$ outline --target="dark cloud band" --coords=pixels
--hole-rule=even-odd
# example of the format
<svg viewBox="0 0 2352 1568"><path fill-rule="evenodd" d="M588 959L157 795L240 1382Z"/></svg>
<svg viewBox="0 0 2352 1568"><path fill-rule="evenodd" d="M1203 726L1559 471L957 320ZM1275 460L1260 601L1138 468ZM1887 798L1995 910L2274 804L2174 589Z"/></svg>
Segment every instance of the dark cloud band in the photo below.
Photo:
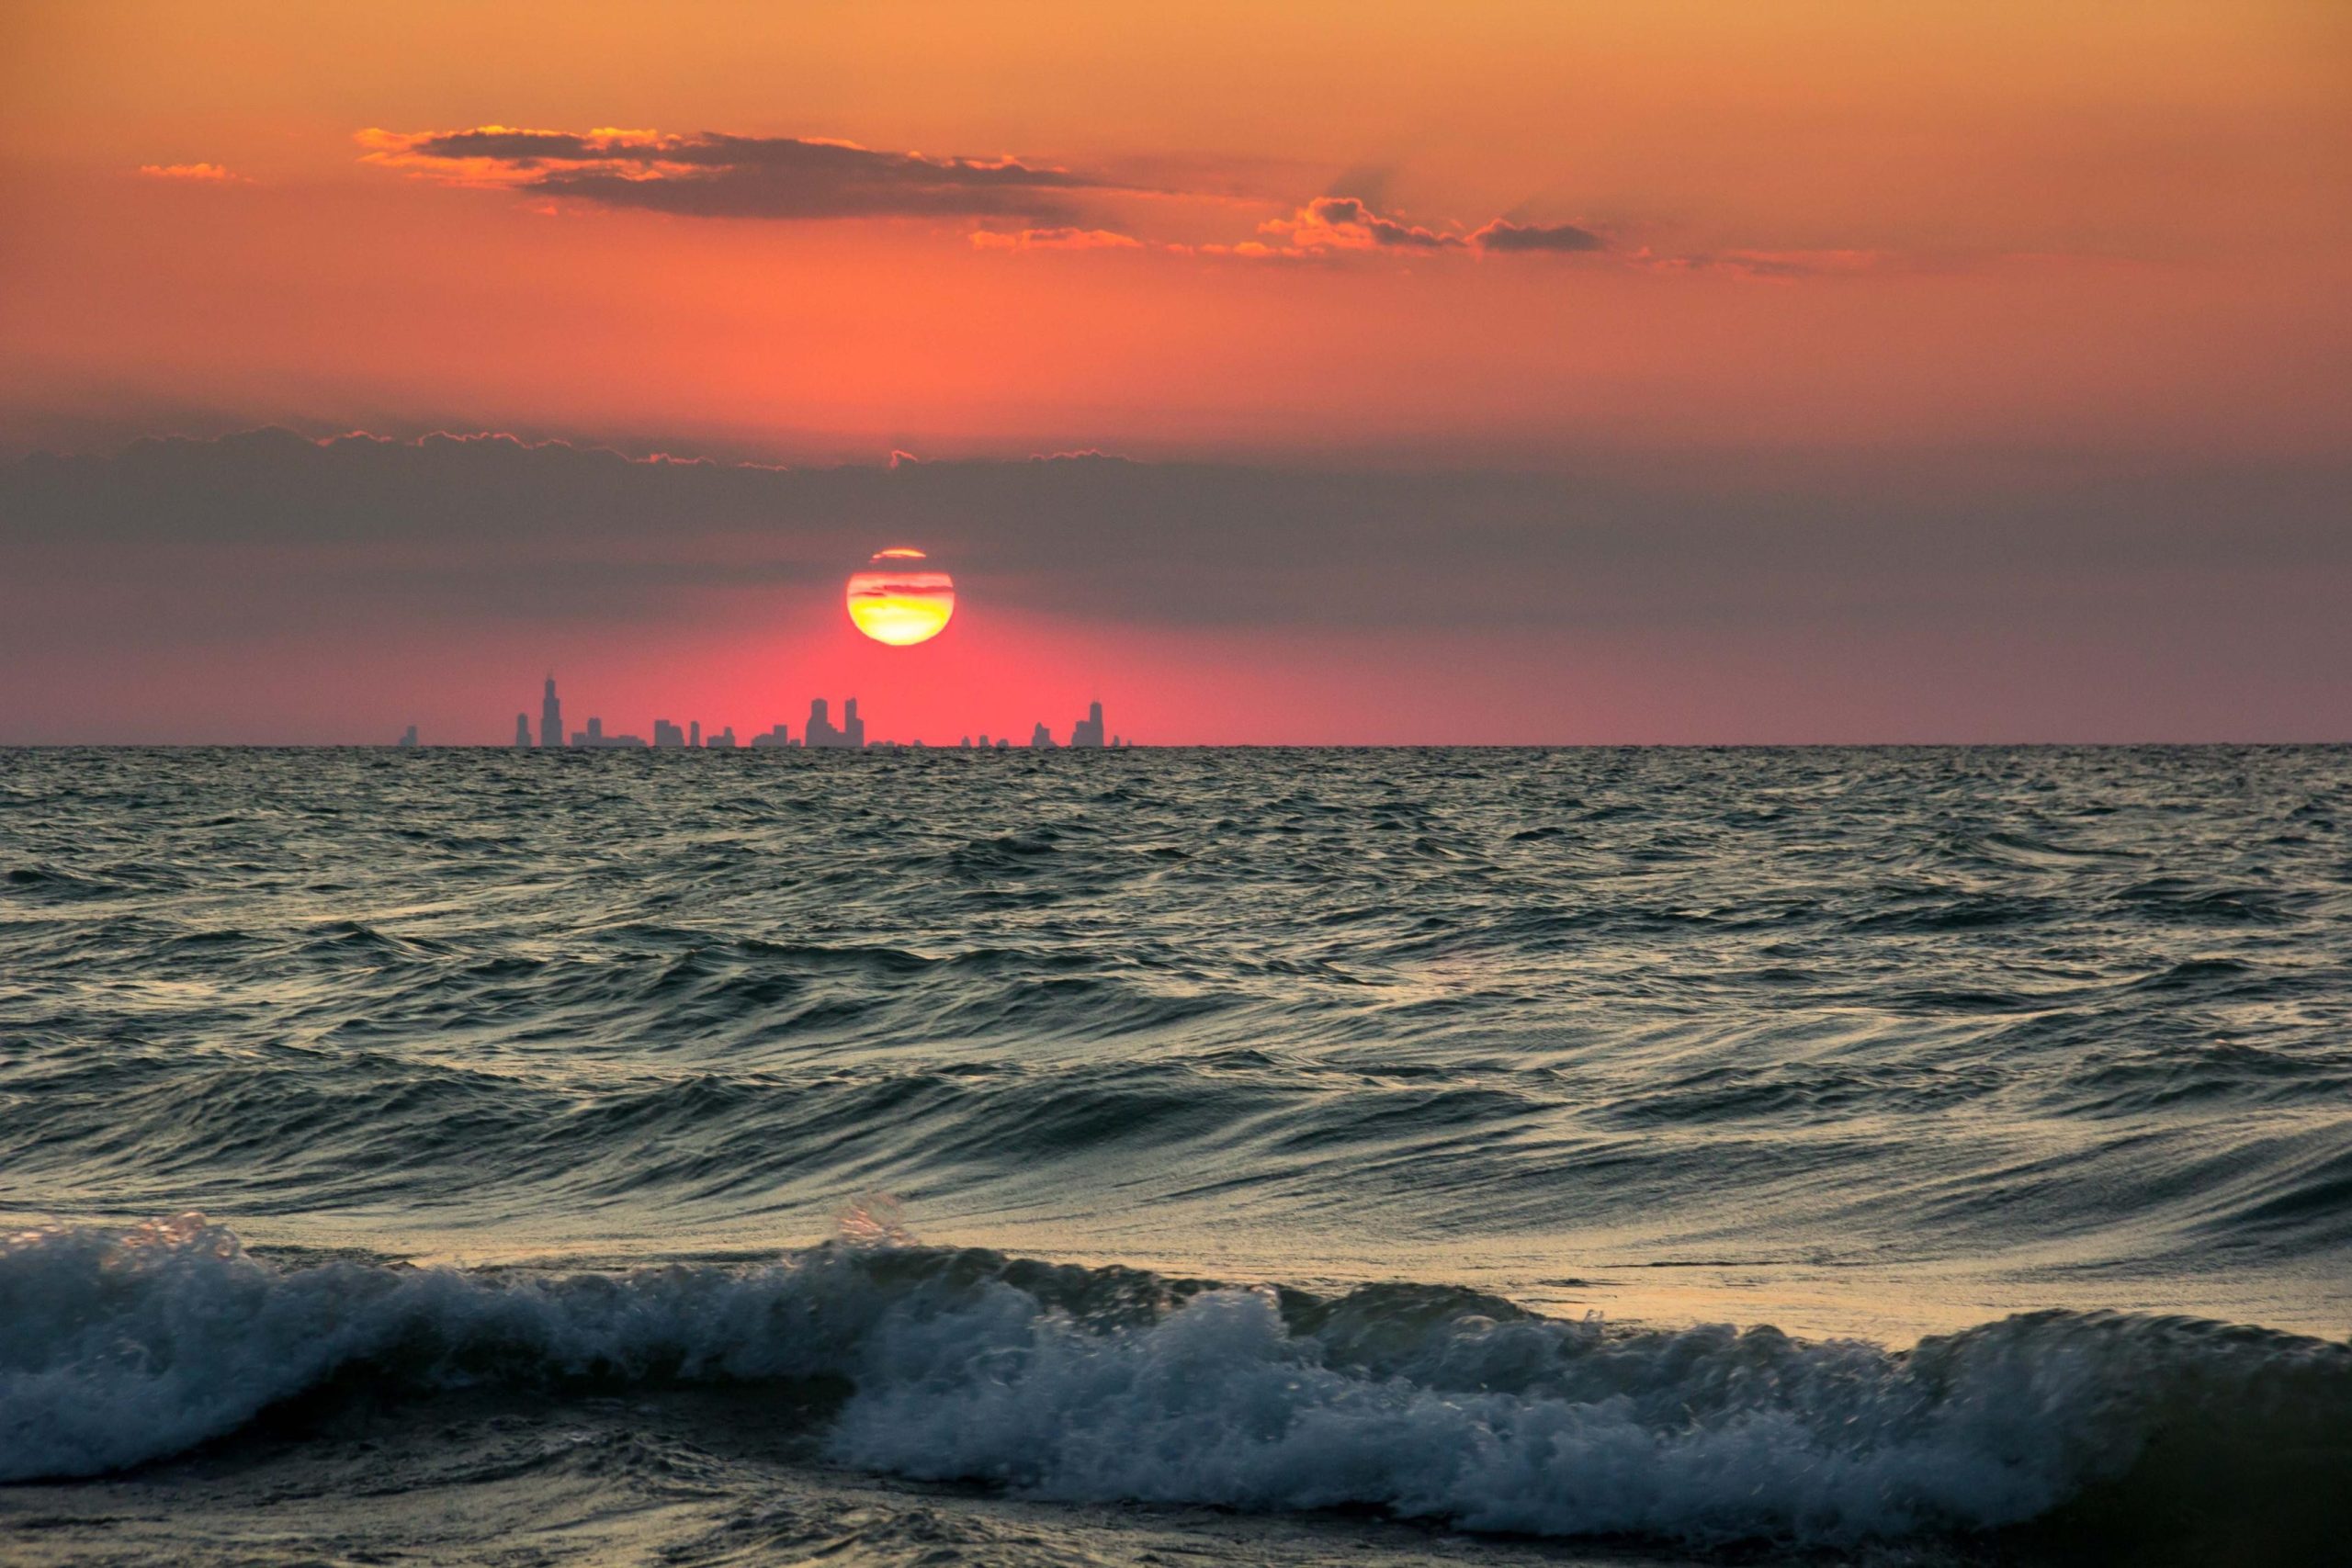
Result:
<svg viewBox="0 0 2352 1568"><path fill-rule="evenodd" d="M1607 248L1607 241L1594 231L1573 225L1530 226L1497 220L1471 234L1470 243L1481 250L1496 253L1537 253L1573 254L1600 252Z"/></svg>
<svg viewBox="0 0 2352 1568"><path fill-rule="evenodd" d="M1117 188L1111 183L1071 171L1005 159L938 158L816 139L616 130L579 133L493 127L410 134L371 130L359 134L367 161L454 184L490 186L686 216L803 220L853 218L923 217L1012 218L1041 225L1066 223L1077 215L1070 193Z"/></svg>

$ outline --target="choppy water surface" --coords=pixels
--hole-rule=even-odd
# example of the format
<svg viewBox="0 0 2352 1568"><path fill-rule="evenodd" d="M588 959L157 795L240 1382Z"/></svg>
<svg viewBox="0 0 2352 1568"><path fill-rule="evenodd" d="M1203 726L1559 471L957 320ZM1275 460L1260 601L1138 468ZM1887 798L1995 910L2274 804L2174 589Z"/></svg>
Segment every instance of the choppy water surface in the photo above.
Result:
<svg viewBox="0 0 2352 1568"><path fill-rule="evenodd" d="M994 753L0 752L0 1527L34 1552L758 1561L831 1551L865 1562L1482 1561L1716 1551L2088 1554L2185 1549L2286 1562L2346 1522L2352 1428L2352 751L2203 750Z"/></svg>

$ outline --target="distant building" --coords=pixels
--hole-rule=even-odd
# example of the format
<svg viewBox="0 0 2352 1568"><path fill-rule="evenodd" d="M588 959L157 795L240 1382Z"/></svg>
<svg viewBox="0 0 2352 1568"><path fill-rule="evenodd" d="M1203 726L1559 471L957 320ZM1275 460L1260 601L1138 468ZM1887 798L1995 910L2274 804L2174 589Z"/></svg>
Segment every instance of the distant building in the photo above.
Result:
<svg viewBox="0 0 2352 1568"><path fill-rule="evenodd" d="M845 699L842 723L837 727L831 722L829 700L822 698L812 699L805 733L805 744L810 748L859 749L865 745L865 722L859 715L857 698Z"/></svg>
<svg viewBox="0 0 2352 1568"><path fill-rule="evenodd" d="M1057 745L1047 727L1041 720L1034 728L1030 744L1032 749L1057 749Z"/></svg>
<svg viewBox="0 0 2352 1568"><path fill-rule="evenodd" d="M1087 717L1075 722L1069 745L1073 748L1100 749L1104 746L1104 723L1102 705L1097 701L1091 704Z"/></svg>
<svg viewBox="0 0 2352 1568"><path fill-rule="evenodd" d="M732 750L737 748L737 740L730 725L710 737L707 743L707 749Z"/></svg>
<svg viewBox="0 0 2352 1568"><path fill-rule="evenodd" d="M403 749L416 749L419 745L418 728L412 723L396 743L397 747Z"/></svg>
<svg viewBox="0 0 2352 1568"><path fill-rule="evenodd" d="M965 734L959 743L959 749L968 750L973 748L972 737L968 734ZM985 737L982 743L985 744Z"/></svg>
<svg viewBox="0 0 2352 1568"><path fill-rule="evenodd" d="M790 743L786 725L779 720L768 732L753 735L749 745L755 749L775 749L786 747Z"/></svg>
<svg viewBox="0 0 2352 1568"><path fill-rule="evenodd" d="M554 678L550 673L546 679L543 701L539 744L546 748L561 747L565 740L561 705L558 696Z"/></svg>
<svg viewBox="0 0 2352 1568"><path fill-rule="evenodd" d="M587 729L573 733L571 743L574 746L588 749L644 748L648 744L643 739L631 734L605 735L600 717L592 716L587 721Z"/></svg>
<svg viewBox="0 0 2352 1568"><path fill-rule="evenodd" d="M703 745L701 728L698 720L689 720L689 737L687 742L689 749L701 749Z"/></svg>
<svg viewBox="0 0 2352 1568"><path fill-rule="evenodd" d="M527 714L519 712L516 718L514 745L519 749L528 749L534 744Z"/></svg>
<svg viewBox="0 0 2352 1568"><path fill-rule="evenodd" d="M683 749L685 743L684 732L673 723L665 719L657 718L654 722L653 746L658 749Z"/></svg>

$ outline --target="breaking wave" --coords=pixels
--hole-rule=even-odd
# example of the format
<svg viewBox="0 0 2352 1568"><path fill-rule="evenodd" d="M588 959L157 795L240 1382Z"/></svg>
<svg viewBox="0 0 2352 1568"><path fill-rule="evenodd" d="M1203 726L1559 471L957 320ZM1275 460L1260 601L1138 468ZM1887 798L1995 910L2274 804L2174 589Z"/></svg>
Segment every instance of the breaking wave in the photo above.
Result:
<svg viewBox="0 0 2352 1568"><path fill-rule="evenodd" d="M752 1265L680 1265L620 1273L479 1270L250 1257L229 1230L194 1214L124 1228L49 1226L0 1243L0 1480L87 1476L133 1466L239 1433L273 1407L347 1383L392 1392L683 1382L726 1386L801 1421L818 1387L824 1450L838 1461L920 1479L975 1479L1046 1499L1213 1504L1263 1511L1360 1506L1481 1530L1832 1544L2013 1526L2105 1494L2177 1510L2182 1481L2294 1462L2337 1491L2352 1472L2352 1346L2204 1320L2053 1312L2012 1317L1894 1351L1860 1341L1805 1342L1769 1327L1657 1329L1544 1317L1456 1287L1393 1283L1329 1296L910 1245L888 1215L854 1214L842 1241Z"/></svg>

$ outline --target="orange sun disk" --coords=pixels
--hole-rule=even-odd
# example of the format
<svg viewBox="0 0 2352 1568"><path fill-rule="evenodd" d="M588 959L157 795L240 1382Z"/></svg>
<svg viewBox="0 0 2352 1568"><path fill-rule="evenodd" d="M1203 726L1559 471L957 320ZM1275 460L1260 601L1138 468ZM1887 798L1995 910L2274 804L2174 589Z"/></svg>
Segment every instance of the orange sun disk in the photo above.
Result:
<svg viewBox="0 0 2352 1568"><path fill-rule="evenodd" d="M951 576L944 571L910 569L907 563L924 561L923 551L895 547L874 554L867 569L853 573L847 583L845 601L850 619L864 635L890 646L909 646L927 641L944 629L955 611L956 598Z"/></svg>

